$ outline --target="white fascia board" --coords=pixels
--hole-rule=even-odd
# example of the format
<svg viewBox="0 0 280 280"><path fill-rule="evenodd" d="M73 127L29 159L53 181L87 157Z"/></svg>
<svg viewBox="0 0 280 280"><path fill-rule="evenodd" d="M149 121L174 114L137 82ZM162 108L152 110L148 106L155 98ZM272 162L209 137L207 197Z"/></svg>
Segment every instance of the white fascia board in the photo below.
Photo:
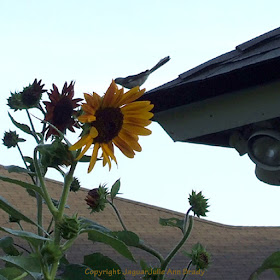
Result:
<svg viewBox="0 0 280 280"><path fill-rule="evenodd" d="M241 126L275 118L280 116L280 80L269 84L233 92L227 94L186 105L174 108L154 114L154 120L158 122L172 138L175 141L184 141L193 138L234 128Z"/></svg>

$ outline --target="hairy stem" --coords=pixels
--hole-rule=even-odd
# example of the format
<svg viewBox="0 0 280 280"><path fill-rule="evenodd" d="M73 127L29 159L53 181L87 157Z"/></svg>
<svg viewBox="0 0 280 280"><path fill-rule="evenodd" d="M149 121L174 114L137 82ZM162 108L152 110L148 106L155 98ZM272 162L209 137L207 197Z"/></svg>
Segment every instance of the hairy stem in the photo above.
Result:
<svg viewBox="0 0 280 280"><path fill-rule="evenodd" d="M164 260L163 256L158 252L152 248L146 245L142 242L141 241L137 247L138 248L143 250L149 253L154 256L159 260L161 265L163 264Z"/></svg>
<svg viewBox="0 0 280 280"><path fill-rule="evenodd" d="M28 109L26 109L26 112L30 123L33 134L33 135L35 139L38 144L40 143L40 139L38 137L36 133L35 128L34 126L30 115Z"/></svg>
<svg viewBox="0 0 280 280"><path fill-rule="evenodd" d="M183 226L183 234L185 234L187 227L188 220L189 214L192 209L192 207L190 207L186 213Z"/></svg>
<svg viewBox="0 0 280 280"><path fill-rule="evenodd" d="M27 165L26 160L25 160L22 152L17 142L17 147L22 159L24 163L26 168L29 169ZM29 174L30 177L34 185L36 185L36 181L35 180L31 174Z"/></svg>
<svg viewBox="0 0 280 280"><path fill-rule="evenodd" d="M38 146L34 149L34 164L37 176L38 176L39 182L40 185L39 185L42 189L44 196L45 201L49 209L53 216L55 216L57 213L57 209L54 205L49 194L47 190L43 176L38 162L37 156L37 152ZM42 200L42 197L41 198Z"/></svg>
<svg viewBox="0 0 280 280"><path fill-rule="evenodd" d="M64 185L58 209L56 220L60 220L62 218L64 211L65 206L67 202L68 195L70 191L70 187L73 180L73 175L77 164L76 160L71 166L71 167L68 173L65 175L64 180Z"/></svg>
<svg viewBox="0 0 280 280"><path fill-rule="evenodd" d="M67 201L68 195L70 191L70 187L73 180L73 176L75 168L76 168L77 162L75 161L71 166L69 172L65 175L64 180L64 185L58 208L58 211L55 217L54 239L54 243L57 247L57 249L60 245L61 235L60 230L58 227L59 222L62 220L66 203ZM59 262L60 261L56 261L52 266L51 271L51 279L54 279L58 268Z"/></svg>
<svg viewBox="0 0 280 280"><path fill-rule="evenodd" d="M108 200L106 200L112 207L114 210L122 226L125 231L127 231L127 229L124 223L118 210L113 203Z"/></svg>
<svg viewBox="0 0 280 280"><path fill-rule="evenodd" d="M161 266L161 271L165 270L167 266L172 259L183 245L189 236L191 232L193 224L193 220L192 217L189 217L189 225L187 230L183 237L175 247L169 254L164 261ZM159 280L160 280L164 279L164 274L163 274L159 276Z"/></svg>

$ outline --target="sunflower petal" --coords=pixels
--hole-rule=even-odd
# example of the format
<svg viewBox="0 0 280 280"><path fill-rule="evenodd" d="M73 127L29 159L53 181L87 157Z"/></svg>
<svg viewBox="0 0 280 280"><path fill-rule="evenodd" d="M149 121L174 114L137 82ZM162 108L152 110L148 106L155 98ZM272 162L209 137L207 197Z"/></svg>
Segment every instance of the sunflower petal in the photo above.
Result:
<svg viewBox="0 0 280 280"><path fill-rule="evenodd" d="M142 127L147 126L153 122L151 120L143 119L139 118L129 117L124 116L123 123L129 123L135 125L142 126L144 126Z"/></svg>
<svg viewBox="0 0 280 280"><path fill-rule="evenodd" d="M92 170L96 162L97 158L98 151L100 147L100 144L99 143L95 143L93 151L90 162L88 169L88 172L89 174Z"/></svg>
<svg viewBox="0 0 280 280"><path fill-rule="evenodd" d="M111 161L109 157L105 151L106 150L103 150L103 144L101 144L101 147L103 151L103 165L104 167L108 162L109 168L110 171L111 169Z"/></svg>
<svg viewBox="0 0 280 280"><path fill-rule="evenodd" d="M89 105L85 103L86 104L84 104L81 106L84 112L91 115L94 115L96 111L94 108Z"/></svg>
<svg viewBox="0 0 280 280"><path fill-rule="evenodd" d="M121 110L124 113L128 112L127 113L131 112L134 113L139 112L137 113L142 112L151 111L149 110L153 109L154 105L152 104L144 106L143 106L140 108L135 109L132 105L135 103L130 103L132 104L128 104L122 107Z"/></svg>
<svg viewBox="0 0 280 280"><path fill-rule="evenodd" d="M119 137L118 136L113 139L113 143L121 150L123 154L129 158L133 158L135 154L132 148L125 142Z"/></svg>
<svg viewBox="0 0 280 280"><path fill-rule="evenodd" d="M117 163L117 161L113 151L108 144L104 143L103 145L102 143L102 148L103 152L104 152L109 156Z"/></svg>
<svg viewBox="0 0 280 280"><path fill-rule="evenodd" d="M144 136L152 134L150 133L152 132L148 129L143 127L130 124L126 123L123 124L123 129L124 129L130 132L131 133L139 135L143 135Z"/></svg>
<svg viewBox="0 0 280 280"><path fill-rule="evenodd" d="M90 147L92 145L93 141L93 139L90 140L92 141L89 141L79 155L76 159L76 160L80 160Z"/></svg>
<svg viewBox="0 0 280 280"><path fill-rule="evenodd" d="M96 128L95 127L91 127L89 134L93 139L97 137L98 136L98 132Z"/></svg>
<svg viewBox="0 0 280 280"><path fill-rule="evenodd" d="M133 110L137 110L145 108L151 104L151 102L149 101L135 101L135 102L124 105L123 109L124 108L125 108Z"/></svg>
<svg viewBox="0 0 280 280"><path fill-rule="evenodd" d="M102 108L109 107L111 107L113 103L115 93L118 89L116 84L113 79L103 98L102 104Z"/></svg>
<svg viewBox="0 0 280 280"><path fill-rule="evenodd" d="M142 148L138 142L138 140L135 140L135 138L133 136L123 129L119 132L118 138L119 137L125 142L134 150L138 152L141 152L142 150Z"/></svg>
<svg viewBox="0 0 280 280"><path fill-rule="evenodd" d="M133 88L124 94L119 104L119 106L130 103L134 101L143 95L145 91L145 89L139 90L139 87L135 87Z"/></svg>
<svg viewBox="0 0 280 280"><path fill-rule="evenodd" d="M119 88L116 92L113 104L112 103L112 107L116 108L119 107L119 104L123 96L124 89L122 87L120 90Z"/></svg>
<svg viewBox="0 0 280 280"><path fill-rule="evenodd" d="M92 122L96 120L96 116L87 114L84 114L80 116L79 115L78 120L83 123L88 123Z"/></svg>
<svg viewBox="0 0 280 280"><path fill-rule="evenodd" d="M100 104L100 99L99 95L95 94L97 93L93 93L93 95L92 95L85 93L84 92L84 97L87 103L95 110L97 110L99 108Z"/></svg>
<svg viewBox="0 0 280 280"><path fill-rule="evenodd" d="M124 116L125 118L127 117L131 117L143 119L149 119L153 117L154 115L153 113L149 112L140 112L138 111L134 112L130 111L132 112L126 112L124 113L122 112ZM122 107L121 110L122 111Z"/></svg>
<svg viewBox="0 0 280 280"><path fill-rule="evenodd" d="M85 145L90 141L91 141L92 137L91 138L89 134L87 134L74 144L71 146L69 148L70 151L73 151L81 148Z"/></svg>

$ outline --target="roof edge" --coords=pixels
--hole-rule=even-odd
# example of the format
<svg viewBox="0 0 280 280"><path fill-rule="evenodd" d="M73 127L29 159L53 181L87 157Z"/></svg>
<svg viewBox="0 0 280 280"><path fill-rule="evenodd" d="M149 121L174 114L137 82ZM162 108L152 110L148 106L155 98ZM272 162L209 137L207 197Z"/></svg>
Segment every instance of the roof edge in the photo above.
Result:
<svg viewBox="0 0 280 280"><path fill-rule="evenodd" d="M121 201L135 205L137 205L154 210L164 212L171 215L175 215L183 217L185 216L185 213L180 212L165 208L145 203L136 201L129 199L120 197L116 197L115 200L117 200ZM238 226L228 225L217 222L212 221L200 218L194 217L194 220L197 222L209 224L213 226L225 228L235 229L239 229L264 228L280 228L279 226ZM46 181L62 187L63 182L58 181L50 178L46 178ZM88 189L81 187L78 191L88 192L89 189ZM1 168L6 169L3 167L5 166L0 164L0 170Z"/></svg>

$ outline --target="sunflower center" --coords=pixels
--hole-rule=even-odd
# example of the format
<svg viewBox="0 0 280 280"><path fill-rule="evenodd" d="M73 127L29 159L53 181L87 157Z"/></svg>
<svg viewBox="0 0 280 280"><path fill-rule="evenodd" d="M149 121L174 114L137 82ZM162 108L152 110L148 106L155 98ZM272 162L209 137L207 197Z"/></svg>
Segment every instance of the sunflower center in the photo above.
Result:
<svg viewBox="0 0 280 280"><path fill-rule="evenodd" d="M61 98L57 103L54 109L53 114L53 121L54 125L61 125L67 123L68 123L71 118L73 111L73 107L71 102L72 101L67 98L65 97L66 98Z"/></svg>
<svg viewBox="0 0 280 280"><path fill-rule="evenodd" d="M94 140L94 142L102 143L106 143L111 142L113 138L117 136L121 129L123 124L123 115L120 109L118 108L112 108L108 107L110 108L105 108L97 110L95 116L96 116L96 120L90 124L93 126L97 129L98 133L98 135Z"/></svg>

